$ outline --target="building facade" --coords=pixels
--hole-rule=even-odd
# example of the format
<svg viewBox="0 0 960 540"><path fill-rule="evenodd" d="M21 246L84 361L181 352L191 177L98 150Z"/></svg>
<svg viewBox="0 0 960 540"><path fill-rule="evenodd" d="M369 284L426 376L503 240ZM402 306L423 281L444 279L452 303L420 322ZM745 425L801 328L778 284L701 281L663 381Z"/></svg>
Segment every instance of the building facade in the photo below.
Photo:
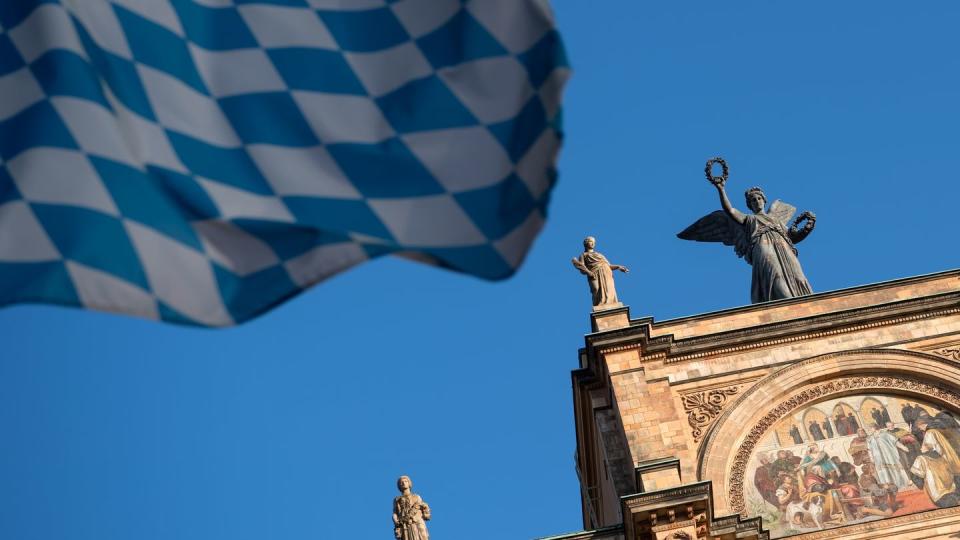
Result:
<svg viewBox="0 0 960 540"><path fill-rule="evenodd" d="M659 322L649 318L631 319L628 307L593 313L593 330L580 353L580 367L572 375L584 531L550 538L560 540L770 539L959 538L960 530L960 271L952 271Z"/></svg>

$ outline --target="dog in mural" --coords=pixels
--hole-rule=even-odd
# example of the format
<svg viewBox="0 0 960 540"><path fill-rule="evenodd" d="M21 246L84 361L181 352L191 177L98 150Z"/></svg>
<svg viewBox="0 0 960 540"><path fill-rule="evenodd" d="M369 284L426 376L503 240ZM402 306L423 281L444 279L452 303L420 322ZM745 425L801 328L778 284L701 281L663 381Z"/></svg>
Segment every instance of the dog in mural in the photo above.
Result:
<svg viewBox="0 0 960 540"><path fill-rule="evenodd" d="M823 528L823 504L825 500L823 496L817 495L803 502L795 502L788 504L785 511L785 515L793 526L798 529Z"/></svg>

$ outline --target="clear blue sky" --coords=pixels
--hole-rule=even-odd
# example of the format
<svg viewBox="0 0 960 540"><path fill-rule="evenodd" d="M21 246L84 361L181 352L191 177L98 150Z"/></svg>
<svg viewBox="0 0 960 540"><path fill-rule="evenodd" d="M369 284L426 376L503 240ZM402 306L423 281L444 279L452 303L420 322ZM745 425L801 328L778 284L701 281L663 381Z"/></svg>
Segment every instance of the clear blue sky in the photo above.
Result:
<svg viewBox="0 0 960 540"><path fill-rule="evenodd" d="M566 95L566 143L548 225L516 278L495 284L399 260L379 260L335 278L252 323L228 330L189 329L122 317L49 307L19 306L0 311L0 539L193 540L391 538L390 509L396 476L407 473L434 511L431 533L439 540L522 539L580 528L579 489L573 466L574 440L569 372L575 366L590 312L587 285L569 263L587 233L598 236L600 251L633 272L617 275L619 291L635 317L651 314L659 320L745 304L749 299L750 268L726 247L680 241L674 234L719 204L701 172L705 159L718 154L729 159L731 198L742 207L742 190L759 183L770 196L818 213L817 230L800 247L800 259L815 290L822 291L960 267L957 226L960 185L960 57L957 45L960 3L954 1L666 2L555 0L554 4L575 73Z"/></svg>

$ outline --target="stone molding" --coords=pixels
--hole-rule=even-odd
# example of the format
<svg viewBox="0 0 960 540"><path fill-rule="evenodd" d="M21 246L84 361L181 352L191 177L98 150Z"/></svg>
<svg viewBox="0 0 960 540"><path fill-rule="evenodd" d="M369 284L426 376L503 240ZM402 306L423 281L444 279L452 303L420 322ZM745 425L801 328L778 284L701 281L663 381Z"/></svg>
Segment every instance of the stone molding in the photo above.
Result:
<svg viewBox="0 0 960 540"><path fill-rule="evenodd" d="M639 349L644 360L662 359L669 364L779 345L952 315L960 313L960 292L949 292L929 296L843 310L723 332L719 332L676 340L672 334L651 337L659 324L649 318L631 321L631 326L613 331L586 336L587 349L592 357L615 352Z"/></svg>

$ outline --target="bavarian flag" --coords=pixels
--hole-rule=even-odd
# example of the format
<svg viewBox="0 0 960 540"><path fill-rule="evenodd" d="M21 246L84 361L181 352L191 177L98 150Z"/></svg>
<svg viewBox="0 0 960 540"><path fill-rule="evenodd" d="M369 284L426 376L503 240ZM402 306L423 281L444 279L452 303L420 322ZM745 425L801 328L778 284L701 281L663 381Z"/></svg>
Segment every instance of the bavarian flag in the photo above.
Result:
<svg viewBox="0 0 960 540"><path fill-rule="evenodd" d="M188 324L222 327L247 320L320 281L376 256L401 255L488 279L506 278L517 268L542 225L560 143L559 104L568 69L546 0L1 0L0 5L0 303L43 302L78 306Z"/></svg>

